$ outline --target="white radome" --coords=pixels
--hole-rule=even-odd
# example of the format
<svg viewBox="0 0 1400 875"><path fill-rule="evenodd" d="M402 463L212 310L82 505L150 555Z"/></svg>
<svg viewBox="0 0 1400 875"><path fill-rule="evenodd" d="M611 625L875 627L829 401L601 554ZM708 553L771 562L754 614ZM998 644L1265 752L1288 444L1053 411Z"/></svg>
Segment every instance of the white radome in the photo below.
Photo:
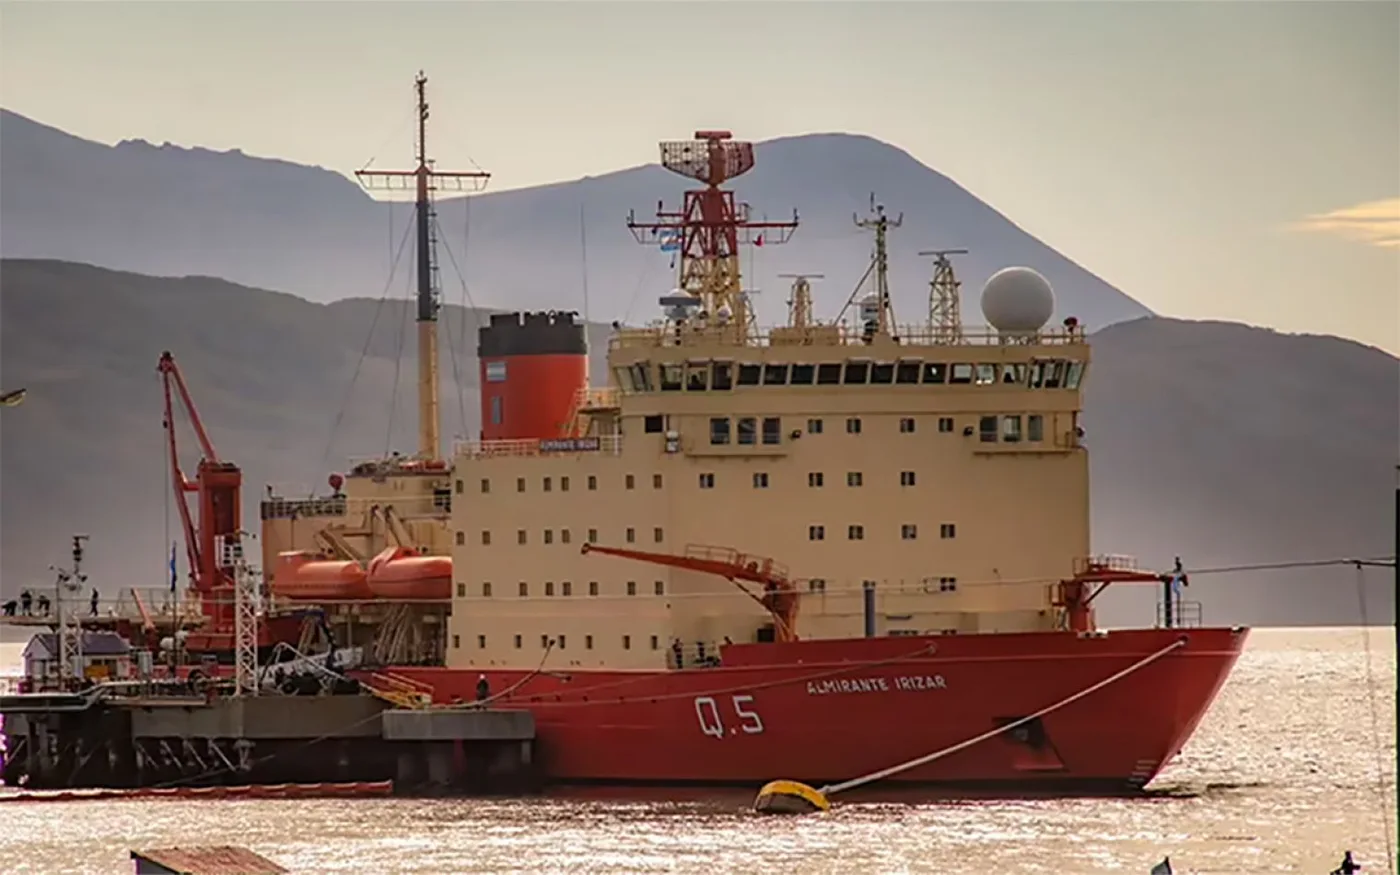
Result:
<svg viewBox="0 0 1400 875"><path fill-rule="evenodd" d="M1009 267L998 271L987 280L981 295L981 309L988 324L1001 333L1031 333L1039 331L1052 318L1055 302L1054 292L1048 280L1035 270L1025 267Z"/></svg>

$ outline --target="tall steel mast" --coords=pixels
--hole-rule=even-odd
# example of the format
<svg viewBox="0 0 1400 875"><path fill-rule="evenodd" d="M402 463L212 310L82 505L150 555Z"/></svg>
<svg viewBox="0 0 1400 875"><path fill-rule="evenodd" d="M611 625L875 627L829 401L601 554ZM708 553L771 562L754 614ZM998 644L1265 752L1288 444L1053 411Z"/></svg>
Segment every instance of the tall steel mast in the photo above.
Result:
<svg viewBox="0 0 1400 875"><path fill-rule="evenodd" d="M364 187L371 190L406 191L412 185L415 195L417 293L416 298L416 315L418 342L418 391L419 437L418 456L425 460L438 460L441 451L437 327L441 296L436 249L436 218L431 193L439 190L474 192L483 189L491 174L484 172L439 171L433 168L427 152L426 136L429 107L426 96L427 77L420 71L415 80L417 106L416 169L403 171L361 170L355 174Z"/></svg>

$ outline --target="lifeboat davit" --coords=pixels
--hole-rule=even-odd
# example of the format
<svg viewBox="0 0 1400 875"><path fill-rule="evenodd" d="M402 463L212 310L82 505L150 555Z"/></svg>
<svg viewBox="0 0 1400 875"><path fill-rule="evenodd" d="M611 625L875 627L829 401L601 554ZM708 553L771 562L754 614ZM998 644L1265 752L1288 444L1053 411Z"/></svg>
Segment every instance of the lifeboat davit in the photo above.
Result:
<svg viewBox="0 0 1400 875"><path fill-rule="evenodd" d="M271 589L274 595L296 601L327 601L368 600L375 597L368 583L365 569L355 561L326 560L309 551L279 552Z"/></svg>
<svg viewBox="0 0 1400 875"><path fill-rule="evenodd" d="M376 555L369 565L367 580L369 589L376 598L394 601L433 600L447 601L451 598L453 560L450 556L423 555L410 548L391 547Z"/></svg>

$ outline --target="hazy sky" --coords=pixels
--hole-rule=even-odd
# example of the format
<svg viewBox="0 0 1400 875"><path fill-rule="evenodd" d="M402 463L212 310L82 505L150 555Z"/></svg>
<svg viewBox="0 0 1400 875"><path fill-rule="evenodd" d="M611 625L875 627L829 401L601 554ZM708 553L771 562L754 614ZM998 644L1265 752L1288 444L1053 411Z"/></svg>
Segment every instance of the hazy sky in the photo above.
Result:
<svg viewBox="0 0 1400 875"><path fill-rule="evenodd" d="M0 105L100 142L133 138L226 148L352 171L376 155L381 166L408 160L411 76L421 67L429 73L439 167L478 163L493 172L492 191L562 180L655 160L657 139L685 138L698 127L724 127L752 140L813 131L853 131L887 140L959 182L1037 236L1164 315L1241 320L1288 330L1339 334L1400 352L1400 3L1392 2L841 2L367 2L39 2L0 2Z"/></svg>

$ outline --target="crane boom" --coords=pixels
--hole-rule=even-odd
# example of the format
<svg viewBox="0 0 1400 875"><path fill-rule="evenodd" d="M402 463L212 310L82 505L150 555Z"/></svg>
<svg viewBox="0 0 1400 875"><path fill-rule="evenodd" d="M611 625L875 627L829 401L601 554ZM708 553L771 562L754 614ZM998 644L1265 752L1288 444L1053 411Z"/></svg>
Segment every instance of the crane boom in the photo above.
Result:
<svg viewBox="0 0 1400 875"><path fill-rule="evenodd" d="M690 546L683 555L584 544L580 550L584 554L595 553L723 577L734 583L739 589L766 609L773 617L777 641L797 641L796 622L799 601L797 590L788 576L785 568L772 559L744 554L729 548L720 547ZM763 585L763 595L756 595L743 586L741 581Z"/></svg>

